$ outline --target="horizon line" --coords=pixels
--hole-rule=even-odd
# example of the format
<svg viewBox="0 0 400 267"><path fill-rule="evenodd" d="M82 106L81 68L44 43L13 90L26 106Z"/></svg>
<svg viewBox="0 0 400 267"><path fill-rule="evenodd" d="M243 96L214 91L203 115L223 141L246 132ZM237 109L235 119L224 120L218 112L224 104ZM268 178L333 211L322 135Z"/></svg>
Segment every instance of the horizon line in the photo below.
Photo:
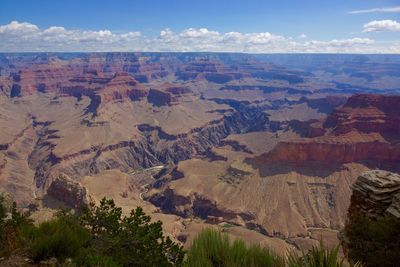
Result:
<svg viewBox="0 0 400 267"><path fill-rule="evenodd" d="M280 55L278 54L285 55L308 55L368 55L400 55L400 53L395 53L375 52L371 53L365 52L357 52L351 53L343 52L275 52L263 53L241 52L219 51L24 51L12 52L0 51L0 54L40 54L38 53L47 54L74 54L72 53L81 54L90 54L113 53L150 53L169 54L167 53L186 54L192 53L201 54L231 54L254 55Z"/></svg>

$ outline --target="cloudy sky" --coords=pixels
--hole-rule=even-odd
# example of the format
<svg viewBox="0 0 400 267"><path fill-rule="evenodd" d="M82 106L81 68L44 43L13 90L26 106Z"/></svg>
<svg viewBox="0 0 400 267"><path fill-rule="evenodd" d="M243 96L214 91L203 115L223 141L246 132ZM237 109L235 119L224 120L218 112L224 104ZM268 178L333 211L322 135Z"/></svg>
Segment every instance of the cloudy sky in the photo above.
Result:
<svg viewBox="0 0 400 267"><path fill-rule="evenodd" d="M320 53L400 53L400 0L227 0L146 0L96 0L59 0L55 1L49 0L0 0L0 52L62 51L199 51L265 53L305 52Z"/></svg>

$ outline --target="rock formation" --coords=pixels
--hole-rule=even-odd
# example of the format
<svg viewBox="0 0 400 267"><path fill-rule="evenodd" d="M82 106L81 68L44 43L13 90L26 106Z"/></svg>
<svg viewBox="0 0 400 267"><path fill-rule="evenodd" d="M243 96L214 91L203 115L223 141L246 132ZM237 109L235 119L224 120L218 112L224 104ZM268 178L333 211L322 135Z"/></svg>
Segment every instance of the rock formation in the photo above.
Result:
<svg viewBox="0 0 400 267"><path fill-rule="evenodd" d="M308 132L310 137L295 140L291 140L279 143L272 151L260 157L259 160L266 163L279 162L299 162L318 161L339 164L354 162L368 162L372 164L377 164L378 167L383 167L384 163L391 164L395 169L396 162L400 162L400 112L398 108L400 105L400 96L370 95L356 95L351 97L343 107L335 110L325 119L319 122L311 124Z"/></svg>
<svg viewBox="0 0 400 267"><path fill-rule="evenodd" d="M348 216L349 221L360 215L375 218L385 216L392 216L400 218L400 175L395 173L379 170L371 170L360 175L352 187L352 193Z"/></svg>
<svg viewBox="0 0 400 267"><path fill-rule="evenodd" d="M374 251L374 246L378 246L381 249L394 249L389 247L381 248L386 244L388 236L376 236L376 233L365 233L359 230L360 224L357 220L367 218L377 223L382 223L378 227L383 231L390 231L390 226L380 222L381 219L400 219L400 175L396 173L380 170L371 170L361 174L353 185L350 205L348 211L345 225L338 235L342 245L344 253L347 255L353 250L362 250L362 246ZM360 240L365 240L365 244L361 244L361 248L354 242L364 242ZM363 225L360 227L368 227L368 225ZM362 225L368 222L362 221ZM355 238L358 241L350 241ZM372 234L372 238L367 234ZM353 229L357 227L356 231Z"/></svg>
<svg viewBox="0 0 400 267"><path fill-rule="evenodd" d="M61 174L56 178L54 179L47 190L47 195L52 197L60 201L73 208L78 209L84 206L89 204L89 195L86 188L82 187L82 185L63 174Z"/></svg>

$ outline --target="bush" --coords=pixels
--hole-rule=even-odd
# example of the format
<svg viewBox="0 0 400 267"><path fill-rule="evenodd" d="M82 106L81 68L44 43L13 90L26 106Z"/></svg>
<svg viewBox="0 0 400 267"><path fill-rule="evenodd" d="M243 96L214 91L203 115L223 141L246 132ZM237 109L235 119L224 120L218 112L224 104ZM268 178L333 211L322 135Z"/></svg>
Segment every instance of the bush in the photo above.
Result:
<svg viewBox="0 0 400 267"><path fill-rule="evenodd" d="M246 266L250 267L265 266L284 266L284 260L268 249L257 245L246 246L243 240L236 240L232 243L227 235L211 229L205 229L195 238L190 249L187 253L187 260L184 266L193 267L210 267L214 266L227 267Z"/></svg>
<svg viewBox="0 0 400 267"><path fill-rule="evenodd" d="M360 261L366 264L366 266L398 266L400 259L400 218L387 218L371 219L363 216L359 216L353 220L351 224L346 226L345 233L349 241L348 250L349 258L354 261Z"/></svg>
<svg viewBox="0 0 400 267"><path fill-rule="evenodd" d="M77 219L72 215L62 212L64 213L59 214L53 219L47 222L42 223L33 231L27 235L30 240L30 250L32 257L35 262L52 258L56 258L59 262L63 262L66 258L74 258L79 256L84 245L89 239L90 237L89 231L80 225Z"/></svg>
<svg viewBox="0 0 400 267"><path fill-rule="evenodd" d="M116 207L113 200L108 200L104 198L100 201L100 206L96 206L92 204L86 209L80 217L81 223L91 232L91 237L86 254L91 258L89 260L86 256L80 259L80 263L85 263L90 262L97 257L107 257L112 258L115 264L122 266L179 266L183 263L184 253L182 247L174 242L168 237L164 237L162 230L162 224L160 221L152 222L150 216L146 216L141 207L132 210L129 216L122 216L122 208Z"/></svg>
<svg viewBox="0 0 400 267"><path fill-rule="evenodd" d="M21 213L17 210L15 201L11 207L7 207L3 195L0 195L0 257L9 256L13 250L24 246L24 238L23 233L29 231L34 228L32 221L28 218L29 214L25 213Z"/></svg>
<svg viewBox="0 0 400 267"><path fill-rule="evenodd" d="M145 214L141 208L133 209L129 216L122 216L122 209L115 206L114 201L103 198L98 207L93 203L78 216L65 211L60 211L52 220L42 223L37 227L32 224L26 214L22 214L17 211L15 202L9 217L6 207L0 198L0 256L7 256L19 246L28 250L35 263L53 258L57 259L58 263L63 263L68 258L72 260L68 265L107 267L122 266L181 266L185 255L182 247L163 235L161 221L151 222L151 218Z"/></svg>

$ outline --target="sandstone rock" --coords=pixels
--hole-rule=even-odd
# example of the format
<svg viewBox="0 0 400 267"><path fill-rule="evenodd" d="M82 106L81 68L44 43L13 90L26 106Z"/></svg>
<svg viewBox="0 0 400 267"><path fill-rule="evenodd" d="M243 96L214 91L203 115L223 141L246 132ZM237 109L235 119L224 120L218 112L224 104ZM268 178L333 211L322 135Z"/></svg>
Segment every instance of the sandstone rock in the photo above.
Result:
<svg viewBox="0 0 400 267"><path fill-rule="evenodd" d="M394 216L400 218L400 175L398 174L380 170L373 170L364 173L358 177L357 181L353 184L353 191L348 215L350 222L355 216L364 215L368 217L375 218L382 216Z"/></svg>
<svg viewBox="0 0 400 267"><path fill-rule="evenodd" d="M400 111L398 108L400 104L400 96L390 96L366 94L360 94L350 97L345 105L341 108L334 111L326 120L324 124L324 127L332 128L334 135L339 136L351 132L355 130L361 133L379 133L383 135L393 134L397 136L400 131Z"/></svg>
<svg viewBox="0 0 400 267"><path fill-rule="evenodd" d="M400 112L395 107L400 107L400 97L395 96L373 95L357 95L350 97L344 107L337 109L318 125L318 123L311 124L309 127L309 138L305 138L281 142L270 152L261 156L258 160L265 163L294 161L298 163L310 161L318 161L339 164L354 162L373 162L381 164L388 162L392 164L396 162L400 161L400 148L399 144L400 128Z"/></svg>
<svg viewBox="0 0 400 267"><path fill-rule="evenodd" d="M52 182L47 190L47 195L48 195L58 200L63 202L67 205L73 208L79 208L88 204L89 202L89 195L86 188L79 183L73 180L64 174L61 174Z"/></svg>
<svg viewBox="0 0 400 267"><path fill-rule="evenodd" d="M385 211L389 214L395 217L400 218L400 193L397 193L397 194L393 196L391 206L390 204L389 208Z"/></svg>
<svg viewBox="0 0 400 267"><path fill-rule="evenodd" d="M126 98L130 95L131 89L138 85L138 82L131 76L127 73L123 72L122 73L118 72L114 76L106 85L102 90L101 95L105 102L107 102L115 100L120 100Z"/></svg>

